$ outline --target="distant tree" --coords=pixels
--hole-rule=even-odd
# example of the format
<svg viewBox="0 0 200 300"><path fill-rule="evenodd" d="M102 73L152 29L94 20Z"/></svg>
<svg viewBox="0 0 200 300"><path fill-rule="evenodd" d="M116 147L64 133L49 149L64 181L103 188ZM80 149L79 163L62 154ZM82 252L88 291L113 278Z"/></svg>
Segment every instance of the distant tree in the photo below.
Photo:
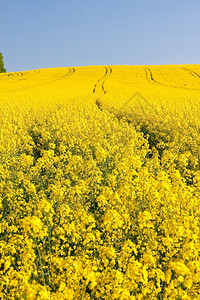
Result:
<svg viewBox="0 0 200 300"><path fill-rule="evenodd" d="M5 73L6 72L6 68L5 70L4 65L3 56L1 52L0 53L0 73Z"/></svg>

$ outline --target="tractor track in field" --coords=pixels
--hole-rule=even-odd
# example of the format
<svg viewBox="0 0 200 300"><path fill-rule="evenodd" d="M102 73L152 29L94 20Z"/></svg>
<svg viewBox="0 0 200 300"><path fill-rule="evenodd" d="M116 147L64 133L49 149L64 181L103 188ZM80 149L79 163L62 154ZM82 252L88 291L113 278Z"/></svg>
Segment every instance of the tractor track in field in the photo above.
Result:
<svg viewBox="0 0 200 300"><path fill-rule="evenodd" d="M149 70L151 69L146 67L144 68L145 72L147 81L149 81L151 83L158 85L174 88L178 89L193 90L200 91L200 89L185 87L187 86L179 86L173 85L162 83L154 79L153 74L151 70ZM195 72L193 72L197 74L195 75L199 75Z"/></svg>
<svg viewBox="0 0 200 300"><path fill-rule="evenodd" d="M17 91L22 90L26 90L32 88L44 86L55 82L58 81L59 81L70 76L75 73L75 68L71 67L66 67L68 68L68 72L62 76L58 78L51 80L45 81L47 82L37 83L32 85L28 87L26 86L27 87L23 87L21 88L15 90ZM23 76L23 73L21 72L16 72L13 74L8 74L8 76L12 76L12 77L16 75L19 76ZM40 74L41 74L40 70L34 70L35 73L39 75ZM16 73L21 73L20 75ZM19 80L21 80L20 78Z"/></svg>
<svg viewBox="0 0 200 300"><path fill-rule="evenodd" d="M70 76L75 72L75 68L73 67L66 67L68 68L68 72L62 76L58 78L51 80L50 80L45 83L49 82L48 83L57 81ZM13 72L15 73L11 73L6 76L11 77L9 76L13 77L23 77L24 75L24 73L22 72ZM41 74L41 71L37 69L33 71L37 74ZM42 84L37 84L38 86Z"/></svg>
<svg viewBox="0 0 200 300"><path fill-rule="evenodd" d="M68 68L68 72L64 75L60 78L64 78L70 76L75 72L75 68L71 67L66 67Z"/></svg>
<svg viewBox="0 0 200 300"><path fill-rule="evenodd" d="M112 68L108 66L106 66L105 69L105 73L97 82L94 87L93 92L94 93L96 93L97 92L99 88L103 91L103 94L105 94L108 92L105 89L104 85L106 80L109 78L112 73Z"/></svg>
<svg viewBox="0 0 200 300"><path fill-rule="evenodd" d="M74 74L72 73L75 73L75 68L73 67L66 67L68 68L68 72L62 76L51 81L52 82L58 81L68 77Z"/></svg>
<svg viewBox="0 0 200 300"><path fill-rule="evenodd" d="M73 73L74 75L75 69L74 67L66 67L68 68L68 72L62 76L58 78L44 82L45 83L34 85L35 86L40 86L44 85L58 81L59 81L72 75Z"/></svg>
<svg viewBox="0 0 200 300"><path fill-rule="evenodd" d="M11 73L6 74L8 75L6 76L11 77L13 78L14 77L22 77L24 75L23 72L15 72Z"/></svg>
<svg viewBox="0 0 200 300"><path fill-rule="evenodd" d="M21 72L15 72L15 75L18 76L22 77L23 75L23 73Z"/></svg>
<svg viewBox="0 0 200 300"><path fill-rule="evenodd" d="M62 75L61 79L72 75L75 71L75 68L73 67L68 67L69 71L63 76Z"/></svg>
<svg viewBox="0 0 200 300"><path fill-rule="evenodd" d="M190 75L191 75L196 78L199 78L200 80L200 75L196 72L188 68L184 67L180 67L180 69L184 70L190 73Z"/></svg>

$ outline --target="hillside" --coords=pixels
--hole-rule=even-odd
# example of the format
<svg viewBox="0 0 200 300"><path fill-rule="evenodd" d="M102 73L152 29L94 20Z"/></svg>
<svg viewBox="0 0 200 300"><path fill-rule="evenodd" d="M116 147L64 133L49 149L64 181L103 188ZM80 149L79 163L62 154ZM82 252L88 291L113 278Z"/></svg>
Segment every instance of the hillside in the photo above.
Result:
<svg viewBox="0 0 200 300"><path fill-rule="evenodd" d="M89 96L109 98L114 94L115 96L113 101L117 102L117 100L124 101L132 96L135 92L139 92L145 96L161 98L165 94L165 98L171 96L171 94L175 95L176 99L189 97L190 98L198 97L200 74L200 65L172 65L166 66L102 66L58 68L46 69L0 74L0 84L1 94L5 93L11 95L13 93L17 94L19 98L24 96L29 97L47 92L46 97L57 96L59 97L64 96L72 99ZM116 93L118 97L116 100Z"/></svg>
<svg viewBox="0 0 200 300"><path fill-rule="evenodd" d="M200 299L200 134L200 65L174 65L172 66L102 66L58 68L0 74L0 263L0 299L75 299L109 299L113 300L160 299Z"/></svg>

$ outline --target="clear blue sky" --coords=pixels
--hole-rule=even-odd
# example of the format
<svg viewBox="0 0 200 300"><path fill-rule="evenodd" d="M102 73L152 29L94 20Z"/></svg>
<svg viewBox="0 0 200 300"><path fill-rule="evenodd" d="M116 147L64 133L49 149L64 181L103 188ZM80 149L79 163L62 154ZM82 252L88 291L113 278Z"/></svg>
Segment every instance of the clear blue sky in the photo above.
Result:
<svg viewBox="0 0 200 300"><path fill-rule="evenodd" d="M128 64L132 65L157 64L200 64L200 0L94 0L0 0L0 51L3 55L5 66L8 72L34 69L39 68L74 66L103 65L115 65Z"/></svg>

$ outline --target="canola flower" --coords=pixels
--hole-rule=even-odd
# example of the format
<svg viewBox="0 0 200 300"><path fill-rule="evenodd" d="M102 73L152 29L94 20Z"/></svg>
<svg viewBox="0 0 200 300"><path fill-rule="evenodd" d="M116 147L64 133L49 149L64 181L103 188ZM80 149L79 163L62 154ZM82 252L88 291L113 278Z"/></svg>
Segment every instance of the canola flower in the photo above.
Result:
<svg viewBox="0 0 200 300"><path fill-rule="evenodd" d="M200 127L200 65L195 65L179 66L125 66L74 68L62 68L0 74L0 220L0 299L42 299L110 299L129 300L152 299L200 299L200 151L199 131Z"/></svg>

